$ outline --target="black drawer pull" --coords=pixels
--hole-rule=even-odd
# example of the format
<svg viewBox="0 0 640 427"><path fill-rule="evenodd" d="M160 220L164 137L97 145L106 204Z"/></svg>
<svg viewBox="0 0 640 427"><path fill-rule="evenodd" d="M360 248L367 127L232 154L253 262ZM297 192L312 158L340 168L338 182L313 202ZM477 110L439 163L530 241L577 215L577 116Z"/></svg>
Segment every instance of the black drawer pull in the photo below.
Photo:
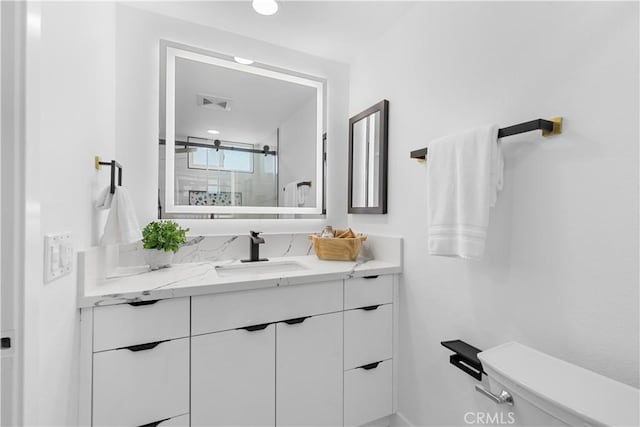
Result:
<svg viewBox="0 0 640 427"><path fill-rule="evenodd" d="M148 300L144 301L138 301L126 303L128 304L135 307L140 306L152 305L158 302L160 300Z"/></svg>
<svg viewBox="0 0 640 427"><path fill-rule="evenodd" d="M376 310L381 304L377 304L379 305L373 305L359 308L362 310L367 311L369 311Z"/></svg>
<svg viewBox="0 0 640 427"><path fill-rule="evenodd" d="M153 342L130 346L118 348L118 350L126 349L127 350L134 352L149 350L153 349L163 342L166 342L170 340L163 340L161 341Z"/></svg>
<svg viewBox="0 0 640 427"><path fill-rule="evenodd" d="M245 330L250 332L263 330L271 323L264 323L266 324L261 324L244 327L238 328L237 329L241 330Z"/></svg>
<svg viewBox="0 0 640 427"><path fill-rule="evenodd" d="M364 279L375 279L379 277L379 275L371 275L367 276L363 276Z"/></svg>
<svg viewBox="0 0 640 427"><path fill-rule="evenodd" d="M0 341L1 345L0 346L1 349L8 349L12 347L11 338L9 337L2 337Z"/></svg>
<svg viewBox="0 0 640 427"><path fill-rule="evenodd" d="M381 362L379 361L380 362L376 362L361 366L361 367L358 368L366 370L371 370L377 368L378 366Z"/></svg>
<svg viewBox="0 0 640 427"><path fill-rule="evenodd" d="M140 427L157 427L157 426L165 421L169 420L171 418L168 418L164 419L150 423L139 426Z"/></svg>
<svg viewBox="0 0 640 427"><path fill-rule="evenodd" d="M301 317L292 319L284 320L283 322L289 325L293 325L302 323L303 322L308 318L312 316L307 316L305 317Z"/></svg>

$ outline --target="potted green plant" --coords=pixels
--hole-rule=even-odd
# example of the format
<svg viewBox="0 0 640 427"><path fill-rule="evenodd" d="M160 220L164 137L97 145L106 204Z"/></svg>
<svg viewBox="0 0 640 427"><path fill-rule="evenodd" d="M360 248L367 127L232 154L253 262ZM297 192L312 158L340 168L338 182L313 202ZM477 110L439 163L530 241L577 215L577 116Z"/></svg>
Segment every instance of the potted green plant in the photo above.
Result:
<svg viewBox="0 0 640 427"><path fill-rule="evenodd" d="M178 251L180 245L186 242L186 233L190 230L181 228L178 224L172 221L153 221L145 226L142 233L143 237L142 240L144 251L145 261L149 264L150 270L156 270L161 268L170 266L173 258L174 253Z"/></svg>

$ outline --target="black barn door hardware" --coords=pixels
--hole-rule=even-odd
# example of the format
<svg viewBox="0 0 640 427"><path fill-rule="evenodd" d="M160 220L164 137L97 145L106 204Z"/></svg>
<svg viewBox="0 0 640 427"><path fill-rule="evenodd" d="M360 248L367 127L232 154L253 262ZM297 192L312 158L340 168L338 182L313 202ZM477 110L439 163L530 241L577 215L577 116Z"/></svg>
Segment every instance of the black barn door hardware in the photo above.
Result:
<svg viewBox="0 0 640 427"><path fill-rule="evenodd" d="M271 149L270 145L265 145L260 149L238 147L238 146L223 145L223 143L240 144L249 145L245 143L239 143L231 141L222 141L218 139L212 141L211 139L189 136L186 141L181 141L177 140L173 142L175 146L182 146L186 149L191 147L198 148L215 149L216 151L223 150L252 153L255 154L273 155L277 155L276 151ZM159 145L166 145L166 139L159 139ZM192 142L191 140L211 141L214 143L206 142Z"/></svg>

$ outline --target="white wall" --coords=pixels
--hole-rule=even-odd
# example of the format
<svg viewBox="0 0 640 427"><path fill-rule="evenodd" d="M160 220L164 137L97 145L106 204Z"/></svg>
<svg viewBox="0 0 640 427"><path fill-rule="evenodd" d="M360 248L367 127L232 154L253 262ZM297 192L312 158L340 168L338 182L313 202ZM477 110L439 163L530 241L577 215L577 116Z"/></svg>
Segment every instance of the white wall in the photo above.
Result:
<svg viewBox="0 0 640 427"><path fill-rule="evenodd" d="M24 24L18 17L23 15L25 11L24 5L13 2L2 2L0 6L0 136L0 158L0 192L2 205L0 209L1 249L0 300L0 328L3 337L10 337L12 345L10 350L4 349L0 361L0 425L16 425L20 423L21 417L19 410L22 389L21 360L23 346L16 346L22 340L20 315L21 311L22 289L17 284L22 282L22 272L24 225L24 165L23 157L24 107L23 91L24 87Z"/></svg>
<svg viewBox="0 0 640 427"><path fill-rule="evenodd" d="M389 167L389 213L385 216L351 215L349 223L355 230L403 235L405 268L400 287L400 343L399 410L413 425L464 425L464 413L486 407L486 399L473 391L474 380L448 363L449 352L438 344L443 340L460 338L484 350L512 339L638 388L639 384L638 204L638 3L489 3L419 3L352 64L350 84L350 116L385 98L390 100ZM491 215L487 252L481 262L427 256L425 170L430 164L419 164L409 159L410 150L424 147L429 140L454 131L492 122L505 126L540 117L565 116L564 134L544 140L537 132L506 139L503 145L506 161L505 187Z"/></svg>
<svg viewBox="0 0 640 427"><path fill-rule="evenodd" d="M79 311L76 305L77 281L76 272L52 282L43 284L42 273L43 238L45 234L67 231L72 232L75 249L96 244L102 218L92 206L100 187L109 183L109 169L95 171L93 163L94 154L110 160L114 155L114 86L115 7L109 3L66 3L44 2L40 6L30 7L28 22L31 31L40 23L40 33L32 33L26 48L32 53L40 53L27 75L27 142L31 151L27 158L28 167L27 188L40 197L28 204L28 218L40 218L39 224L27 224L28 229L41 231L28 240L27 266L34 274L26 276L25 341L30 345L25 356L25 425L69 426L77 424L77 400L79 337Z"/></svg>
<svg viewBox="0 0 640 427"><path fill-rule="evenodd" d="M329 141L329 164L332 169L328 176L329 193L327 221L336 224L346 224L346 190L342 182L347 166L347 121L348 67L344 64L333 62L252 39L118 4L117 8L116 120L116 145L119 159L125 166L125 183L135 200L139 222L143 225L157 217L158 144L159 62L159 40L164 39L221 53L249 58L262 63L319 77L328 80L328 111L327 130ZM258 220L192 221L182 220L182 224L188 226L195 234L222 234L247 232L250 227L257 227L264 232L320 230L325 220ZM135 180L127 180L126 176L133 176Z"/></svg>
<svg viewBox="0 0 640 427"><path fill-rule="evenodd" d="M283 189L286 184L295 181L312 181L312 187L308 189L303 207L316 207L315 187L316 175L316 133L312 130L316 129L316 99L310 99L280 125L280 138L278 159L279 163L279 206L285 206L285 193Z"/></svg>

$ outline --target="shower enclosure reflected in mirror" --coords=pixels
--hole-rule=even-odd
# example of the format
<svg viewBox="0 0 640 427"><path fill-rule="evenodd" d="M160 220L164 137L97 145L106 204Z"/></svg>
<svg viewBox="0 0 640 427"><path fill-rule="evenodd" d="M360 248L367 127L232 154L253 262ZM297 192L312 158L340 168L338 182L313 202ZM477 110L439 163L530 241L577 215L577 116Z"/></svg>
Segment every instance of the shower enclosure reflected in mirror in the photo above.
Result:
<svg viewBox="0 0 640 427"><path fill-rule="evenodd" d="M389 103L386 99L349 119L349 201L348 212L358 214L387 214L387 170L388 124L388 111Z"/></svg>
<svg viewBox="0 0 640 427"><path fill-rule="evenodd" d="M242 64L227 56L163 41L161 53L166 64L161 114L159 190L159 217L167 218L293 218L299 215L319 215L323 213L324 155L324 80L256 63Z"/></svg>

